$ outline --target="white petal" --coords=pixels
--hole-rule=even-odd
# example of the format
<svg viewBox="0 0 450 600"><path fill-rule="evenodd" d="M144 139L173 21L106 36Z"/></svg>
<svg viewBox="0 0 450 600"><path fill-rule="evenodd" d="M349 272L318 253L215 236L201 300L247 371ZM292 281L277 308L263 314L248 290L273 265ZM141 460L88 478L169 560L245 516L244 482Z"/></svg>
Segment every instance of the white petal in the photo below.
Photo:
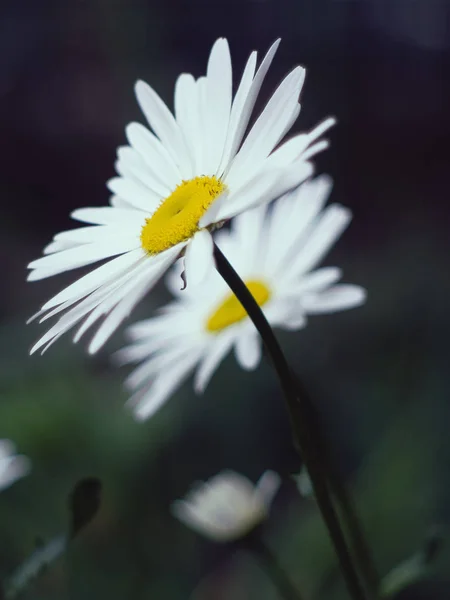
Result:
<svg viewBox="0 0 450 600"><path fill-rule="evenodd" d="M279 475L273 471L268 470L264 473L259 480L256 485L256 492L259 497L268 510L272 502L274 497L278 490L281 484L281 479Z"/></svg>
<svg viewBox="0 0 450 600"><path fill-rule="evenodd" d="M77 302L84 298L83 302L78 305L77 308L84 306L84 302L90 302L95 300L97 304L104 304L107 298L110 298L112 294L115 294L112 305L119 300L116 293L120 287L135 276L143 267L143 262L147 261L147 256L134 256L134 262L129 265L127 269L121 271L107 281L105 281L96 289L88 291L81 290L75 296L71 296L68 300L58 305L54 309L47 312L50 307L47 307L47 304L32 319L45 314L39 321L41 323L61 312L65 311ZM52 298L48 304L53 305Z"/></svg>
<svg viewBox="0 0 450 600"><path fill-rule="evenodd" d="M230 529L219 525L214 519L201 508L189 503L182 501L177 501L173 503L171 508L174 515L183 523L198 533L207 537L215 541L226 541L230 536Z"/></svg>
<svg viewBox="0 0 450 600"><path fill-rule="evenodd" d="M171 188L162 180L161 175L153 172L154 169L149 166L140 155L137 150L129 146L124 146L117 149L118 159L116 163L116 170L122 177L135 179L142 185L150 190L156 200L166 197L170 194Z"/></svg>
<svg viewBox="0 0 450 600"><path fill-rule="evenodd" d="M42 308L46 310L72 299L76 300L88 294L116 278L120 276L134 265L139 260L145 257L145 253L141 248L122 255L111 260L82 277L64 289L46 303Z"/></svg>
<svg viewBox="0 0 450 600"><path fill-rule="evenodd" d="M29 458L22 455L12 456L1 459L0 466L0 490L7 488L15 482L29 473L31 469L31 462Z"/></svg>
<svg viewBox="0 0 450 600"><path fill-rule="evenodd" d="M252 179L248 180L241 188L234 190L232 195L221 206L216 217L216 221L226 220L259 204L265 204L274 199L273 189L281 174L280 170L276 171L266 171L258 172Z"/></svg>
<svg viewBox="0 0 450 600"><path fill-rule="evenodd" d="M300 159L305 161L322 150L328 147L328 141L323 141L311 146L314 141L335 123L335 119L329 118L323 122L316 126L311 132L299 134L286 141L269 156L266 164L268 168L281 167Z"/></svg>
<svg viewBox="0 0 450 600"><path fill-rule="evenodd" d="M239 132L243 136L246 127L248 123L241 123L242 113L250 91L255 71L256 65L257 54L254 50L251 54L247 62L239 85L233 101L230 117L229 125L224 149L221 162L217 171L219 175L223 173L229 162L236 152L241 139L238 135Z"/></svg>
<svg viewBox="0 0 450 600"><path fill-rule="evenodd" d="M110 198L109 202L111 206L119 209L123 209L135 211L136 213L140 212L141 216L147 214L146 211L142 211L141 209L137 209L136 207L131 205L122 198L121 198L116 195L112 195Z"/></svg>
<svg viewBox="0 0 450 600"><path fill-rule="evenodd" d="M267 72L271 64L280 42L280 38L272 44L262 62L249 88L247 79L241 82L243 86L242 96L246 95L242 109L240 108L241 100L239 100L239 104L236 109L237 116L236 119L235 131L230 131L230 145L228 153L229 157L227 161L234 157L244 136L258 95ZM221 166L226 174L228 170L226 162ZM252 69L247 64L246 69Z"/></svg>
<svg viewBox="0 0 450 600"><path fill-rule="evenodd" d="M180 170L160 140L141 124L133 122L128 125L125 130L127 138L130 144L138 153L151 171L152 176L159 180L162 184L173 190L180 182L182 178Z"/></svg>
<svg viewBox="0 0 450 600"><path fill-rule="evenodd" d="M170 369L172 365L177 364L187 353L191 353L192 348L189 344L188 352L185 344L179 344L161 352L155 353L134 369L126 379L124 383L126 388L134 391L149 385L149 380L161 373ZM139 399L139 393L135 398Z"/></svg>
<svg viewBox="0 0 450 600"><path fill-rule="evenodd" d="M196 82L196 113L194 116L195 119L197 132L196 137L195 160L195 173L206 173L207 161L208 161L206 139L206 114L207 110L206 93L206 77L204 76L198 78Z"/></svg>
<svg viewBox="0 0 450 600"><path fill-rule="evenodd" d="M229 47L226 39L220 38L213 45L208 62L206 84L206 132L207 160L206 173L216 173L223 154L230 116L232 97L232 68Z"/></svg>
<svg viewBox="0 0 450 600"><path fill-rule="evenodd" d="M93 311L97 318L109 311L124 298L135 298L136 294L130 294L139 283L139 278L143 271L147 274L148 263L148 259L138 261L131 269L129 269L125 274L100 288L92 293L61 317L55 324L33 347L30 352L31 354L46 344L44 351L62 335L92 311ZM45 316L43 320L64 309L73 304L73 300L69 300L58 307Z"/></svg>
<svg viewBox="0 0 450 600"><path fill-rule="evenodd" d="M301 109L301 104L297 103L292 109L290 116L287 120L285 126L284 130L281 132L280 136L280 140L284 138L285 136L291 129L298 117L300 113Z"/></svg>
<svg viewBox="0 0 450 600"><path fill-rule="evenodd" d="M93 299L90 296L74 308L62 316L33 346L30 350L30 354L32 354L45 345L55 340L72 327L78 322L87 314L96 307L99 301L97 298Z"/></svg>
<svg viewBox="0 0 450 600"><path fill-rule="evenodd" d="M43 255L50 254L78 246L79 244L75 242L61 241L53 241L43 248ZM30 278L27 280L33 280Z"/></svg>
<svg viewBox="0 0 450 600"><path fill-rule="evenodd" d="M0 461L6 458L8 458L16 452L16 447L14 443L10 440L6 439L0 439Z"/></svg>
<svg viewBox="0 0 450 600"><path fill-rule="evenodd" d="M41 275L42 278L91 264L100 260L104 259L136 249L140 243L138 237L133 236L116 239L107 243L95 243L87 244L45 256L30 263L27 268L38 269L39 271L36 275Z"/></svg>
<svg viewBox="0 0 450 600"><path fill-rule="evenodd" d="M342 270L336 267L324 267L304 276L297 285L293 284L292 289L293 296L297 295L298 296L306 292L320 292L331 285L337 282L342 277Z"/></svg>
<svg viewBox="0 0 450 600"><path fill-rule="evenodd" d="M128 225L136 224L137 226L142 225L142 212L137 210L131 210L121 209L110 206L104 206L106 207L88 208L83 208L75 210L71 214L71 218L84 222L102 225L123 225L125 222Z"/></svg>
<svg viewBox="0 0 450 600"><path fill-rule="evenodd" d="M213 248L213 242L211 234L207 230L203 229L196 233L187 246L184 260L185 266L185 273L187 285L197 286L202 282L214 267Z"/></svg>
<svg viewBox="0 0 450 600"><path fill-rule="evenodd" d="M193 160L193 170L192 175L199 171L201 161L197 159L197 155L202 146L203 142L199 128L199 119L200 113L199 100L197 88L193 75L184 73L178 77L175 86L175 97L174 99L176 120L184 136L189 151Z"/></svg>
<svg viewBox="0 0 450 600"><path fill-rule="evenodd" d="M283 170L281 174L272 188L272 199L278 198L293 189L299 186L299 185L314 174L314 168L311 163L300 160L294 163Z"/></svg>
<svg viewBox="0 0 450 600"><path fill-rule="evenodd" d="M336 119L333 117L327 117L324 121L320 123L312 130L308 134L309 144L317 139L326 131L332 127L336 124Z"/></svg>
<svg viewBox="0 0 450 600"><path fill-rule="evenodd" d="M58 233L54 237L54 241L64 242L68 242L69 244L76 245L97 242L128 235L135 233L134 229L126 226L112 225L91 225L93 226L80 227Z"/></svg>
<svg viewBox="0 0 450 600"><path fill-rule="evenodd" d="M164 372L160 374L143 395L139 393L129 400L128 405L132 408L133 414L137 420L144 420L152 416L166 401L176 388L180 386L184 379L187 378L197 362L199 357L199 352L193 351L188 353L181 359L180 359Z"/></svg>
<svg viewBox="0 0 450 600"><path fill-rule="evenodd" d="M285 329L291 331L295 331L303 328L307 325L307 320L304 314L300 310L292 311L289 316L284 318L284 320L279 324Z"/></svg>
<svg viewBox="0 0 450 600"><path fill-rule="evenodd" d="M286 127L297 107L298 99L303 83L305 75L305 70L298 66L286 77L277 89L247 136L241 148L235 158L227 177L230 186L234 186L254 172L272 151L281 138Z"/></svg>
<svg viewBox="0 0 450 600"><path fill-rule="evenodd" d="M207 386L213 374L222 360L232 347L235 337L234 332L228 331L218 334L217 338L208 350L203 359L195 375L194 382L194 389L196 393L203 393Z"/></svg>
<svg viewBox="0 0 450 600"><path fill-rule="evenodd" d="M97 352L136 305L143 297L156 283L168 266L179 252L180 248L177 245L152 260L148 259L146 269L136 277L131 280L123 291L124 300L123 298L109 314L98 329L89 346L88 350L90 354Z"/></svg>
<svg viewBox="0 0 450 600"><path fill-rule="evenodd" d="M301 251L293 262L291 269L296 272L298 276L312 269L326 254L348 225L351 219L351 212L342 206L336 204L331 206L325 211L312 229L310 234L306 240Z"/></svg>
<svg viewBox="0 0 450 600"><path fill-rule="evenodd" d="M129 178L117 177L108 181L107 185L110 190L122 198L127 202L137 208L150 214L153 213L161 202L162 198L143 184Z"/></svg>
<svg viewBox="0 0 450 600"><path fill-rule="evenodd" d="M78 342L84 333L99 319L104 315L109 313L114 307L119 305L125 298L127 302L132 299L136 300L140 288L139 283L140 274L144 272L146 276L150 268L148 264L149 259L147 257L134 265L127 273L123 275L110 285L103 288L106 293L98 303L94 310L90 313L76 333L73 339L74 343Z"/></svg>
<svg viewBox="0 0 450 600"><path fill-rule="evenodd" d="M142 81L137 81L135 88L136 96L139 104L150 125L165 147L180 170L182 178L190 178L192 171L192 164L181 131L172 114L160 97L149 85Z"/></svg>
<svg viewBox="0 0 450 600"><path fill-rule="evenodd" d="M261 358L261 341L257 333L250 332L241 333L237 338L235 345L236 357L241 367L246 370L254 370L258 365Z"/></svg>
<svg viewBox="0 0 450 600"><path fill-rule="evenodd" d="M306 234L314 225L314 221L324 205L331 191L332 183L330 177L322 176L303 183L293 191L278 199L272 206L272 211L267 221L266 233L267 245L270 249L268 266L272 276L276 275L281 269L286 270L286 265L290 265L295 256L302 252Z"/></svg>
<svg viewBox="0 0 450 600"><path fill-rule="evenodd" d="M252 270L263 263L267 242L264 235L264 230L263 226L267 211L267 205L261 205L240 214L232 221L232 227L233 237L229 245L237 249L241 277L246 277L245 269Z"/></svg>
<svg viewBox="0 0 450 600"><path fill-rule="evenodd" d="M311 314L316 314L333 312L355 307L360 305L366 300L366 291L359 286L347 284L339 284L321 293L305 295L302 300L302 304L305 310Z"/></svg>
<svg viewBox="0 0 450 600"><path fill-rule="evenodd" d="M206 228L213 224L217 223L219 220L219 216L227 205L229 195L228 190L224 190L212 203L207 210L199 220L199 228Z"/></svg>
<svg viewBox="0 0 450 600"><path fill-rule="evenodd" d="M268 168L279 167L283 167L297 160L305 151L309 143L309 138L308 134L299 134L286 141L275 150L268 158L266 164Z"/></svg>
<svg viewBox="0 0 450 600"><path fill-rule="evenodd" d="M302 154L302 160L308 160L317 154L323 151L329 147L329 141L327 140L322 140L312 145Z"/></svg>

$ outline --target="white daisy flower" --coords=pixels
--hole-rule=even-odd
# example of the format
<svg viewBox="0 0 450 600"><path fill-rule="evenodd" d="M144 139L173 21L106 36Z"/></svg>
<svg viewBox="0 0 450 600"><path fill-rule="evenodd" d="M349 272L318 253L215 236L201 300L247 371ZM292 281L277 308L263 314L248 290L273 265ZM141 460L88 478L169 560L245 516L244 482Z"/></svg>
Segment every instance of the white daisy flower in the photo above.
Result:
<svg viewBox="0 0 450 600"><path fill-rule="evenodd" d="M322 211L331 187L330 180L324 176L305 183L276 202L271 210L261 206L242 214L232 221L231 230L221 230L216 237L216 243L248 287L272 326L292 330L305 326L307 315L339 311L359 305L365 300L365 292L360 286L335 284L341 277L341 269L329 266L312 272L352 219L349 210L335 203ZM178 263L168 274L167 283L176 299L161 310L161 314L133 325L127 331L132 344L118 352L116 356L121 363L142 362L127 379L126 385L136 393L128 401L137 419L144 419L152 415L190 373L196 368L194 387L197 392L202 392L224 356L234 347L237 360L244 369L254 369L261 359L261 341L258 333L244 309L215 269L211 266L204 280L181 291L180 267Z"/></svg>
<svg viewBox="0 0 450 600"><path fill-rule="evenodd" d="M11 441L4 439L0 439L0 491L5 489L30 472L31 466L30 460L24 456L15 454L15 446Z"/></svg>
<svg viewBox="0 0 450 600"><path fill-rule="evenodd" d="M116 168L119 176L109 181L108 186L113 194L108 207L77 209L72 214L73 218L89 225L57 234L44 251L45 256L30 263L28 280L38 280L103 260L107 262L79 279L48 301L34 317L43 321L59 313L64 313L57 322L31 349L31 353L42 347L44 351L66 331L85 319L75 336L74 341L103 316L107 315L89 344L89 352L96 352L170 265L181 255L185 255L185 267L189 283L201 280L213 261L211 231L226 220L255 205L269 202L307 178L313 169L309 159L327 146L327 141L316 141L335 121L328 118L309 133L297 135L273 151L293 125L300 111L299 97L306 71L298 66L283 80L246 136L246 131L260 89L279 43L274 43L256 71L257 53L253 52L248 59L234 98L232 92L232 66L227 40L218 39L211 50L206 75L196 80L189 74L180 74L175 86L174 116L150 86L139 80L135 89L138 102L153 132L137 122L129 124L126 129L129 146L119 147Z"/></svg>
<svg viewBox="0 0 450 600"><path fill-rule="evenodd" d="M261 477L256 485L244 476L228 469L220 473L205 483L198 483L187 495L184 500L176 500L172 506L172 512L182 522L199 533L217 542L226 542L235 540L242 537L267 518L272 501L279 488L281 481L279 475L272 471L266 471Z"/></svg>

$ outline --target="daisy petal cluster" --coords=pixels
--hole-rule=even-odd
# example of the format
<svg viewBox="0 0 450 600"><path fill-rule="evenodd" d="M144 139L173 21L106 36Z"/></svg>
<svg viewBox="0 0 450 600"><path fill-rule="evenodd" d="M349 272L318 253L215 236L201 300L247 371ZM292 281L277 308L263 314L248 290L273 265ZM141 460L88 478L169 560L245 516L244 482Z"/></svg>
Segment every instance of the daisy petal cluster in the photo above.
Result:
<svg viewBox="0 0 450 600"><path fill-rule="evenodd" d="M26 475L30 472L31 466L30 460L24 456L15 454L15 446L11 441L4 439L0 439L0 491L6 489L18 480Z"/></svg>
<svg viewBox="0 0 450 600"><path fill-rule="evenodd" d="M96 352L178 257L183 256L188 281L194 283L202 280L213 261L211 232L218 224L254 206L265 204L296 186L312 174L311 157L326 147L328 142L318 139L335 121L327 119L310 132L299 134L277 147L296 120L300 111L299 97L306 72L299 66L286 76L248 132L248 125L262 84L276 52L279 41L273 44L257 69L257 52L250 55L234 96L231 59L227 40L219 39L212 47L205 76L195 79L191 74L181 74L175 84L174 115L153 89L141 80L135 86L136 97L151 130L139 123L130 123L126 129L128 145L119 148L116 166L118 176L107 182L112 195L109 206L74 210L71 217L87 225L57 234L44 251L44 256L30 263L29 280L40 280L67 271L105 261L51 298L34 317L44 321L59 314L58 320L31 349L44 351L67 331L79 325L74 342L95 324L97 328L89 346L89 352Z"/></svg>
<svg viewBox="0 0 450 600"><path fill-rule="evenodd" d="M261 477L256 485L244 476L228 469L220 473L205 483L199 483L186 495L185 499L174 502L172 506L172 511L177 518L189 527L206 537L218 542L227 542L236 540L242 537L267 518L272 501L281 483L279 475L272 471L266 471Z"/></svg>
<svg viewBox="0 0 450 600"><path fill-rule="evenodd" d="M358 286L338 283L343 273L336 266L315 269L350 222L351 212L337 203L324 207L331 189L330 179L323 176L306 182L280 199L272 207L260 206L236 217L228 230L223 229L217 233L215 241L259 304L271 326L294 330L305 327L308 315L339 311L360 305L365 300L365 290ZM180 265L176 264L167 276L167 285L176 298L154 317L134 324L126 331L131 343L116 355L121 363L140 363L125 383L134 392L129 403L137 419L144 419L152 415L191 372L195 370L194 387L198 393L203 391L225 355L233 348L239 364L246 370L254 369L261 359L261 342L258 332L242 306L212 265L201 282L181 290Z"/></svg>

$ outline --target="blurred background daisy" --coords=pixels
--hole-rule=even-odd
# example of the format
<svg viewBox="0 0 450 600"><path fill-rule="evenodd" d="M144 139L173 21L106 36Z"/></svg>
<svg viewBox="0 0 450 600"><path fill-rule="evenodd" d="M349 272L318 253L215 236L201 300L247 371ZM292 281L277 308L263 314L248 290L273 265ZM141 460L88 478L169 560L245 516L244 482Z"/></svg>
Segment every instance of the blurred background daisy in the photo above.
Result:
<svg viewBox="0 0 450 600"><path fill-rule="evenodd" d="M275 202L269 210L264 206L250 210L234 219L229 230L221 230L215 237L216 243L251 292L272 327L296 330L305 326L308 314L334 312L360 305L365 300L365 291L358 285L337 283L343 274L337 266L315 269L351 220L349 209L336 204L324 207L331 189L331 182L326 176L307 182ZM128 330L128 336L133 343L118 353L119 362L141 362L140 366L127 379L128 387L137 391L128 402L137 418L144 419L152 415L190 373L195 368L194 389L202 393L214 372L229 351L233 348L241 368L254 370L261 360L262 349L259 334L240 303L212 264L199 285L189 283L185 289L181 277L182 265L177 264L167 277L168 286L177 299L160 310L161 315L132 325Z"/></svg>

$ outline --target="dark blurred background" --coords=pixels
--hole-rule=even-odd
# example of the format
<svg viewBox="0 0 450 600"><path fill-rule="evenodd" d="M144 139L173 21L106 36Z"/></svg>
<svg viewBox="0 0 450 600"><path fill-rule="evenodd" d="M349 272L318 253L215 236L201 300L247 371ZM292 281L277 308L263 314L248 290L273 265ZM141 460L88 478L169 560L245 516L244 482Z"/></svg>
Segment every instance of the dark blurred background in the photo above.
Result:
<svg viewBox="0 0 450 600"><path fill-rule="evenodd" d="M283 39L260 96L260 107L286 72L299 63L308 69L296 131L305 130L327 115L337 115L339 123L330 134L332 148L317 158L317 170L331 173L335 181L333 200L347 204L354 213L353 223L324 264L343 266L346 281L362 284L370 293L365 307L337 315L312 317L306 330L279 338L320 411L339 468L356 502L381 576L418 550L430 527L437 526L446 538L450 523L449 359L448 178L450 160L450 3L445 0L65 0L1 0L0 9L0 245L3 267L0 300L0 438L9 437L33 460L33 473L0 495L0 577L5 581L35 548L36 540L47 541L66 531L69 522L67 499L76 482L87 476L99 477L103 485L101 510L60 559L25 590L22 597L34 600L168 598L275 599L276 593L251 555L227 546L212 546L172 519L169 503L183 495L194 480L207 478L225 467L234 469L255 480L269 467L286 476L263 536L306 598L346 598L335 560L312 500L301 499L287 476L300 466L290 441L288 422L276 379L266 362L254 373L242 373L232 356L223 363L203 396L196 397L188 383L152 420L138 425L123 408L122 373L109 367L109 353L123 342L120 331L100 355L91 359L66 336L44 356L28 357L28 349L46 326L24 324L43 302L73 278L73 274L27 285L26 266L55 233L73 226L68 214L77 207L105 205L109 197L104 182L113 175L116 147L125 142L124 127L130 120L142 120L132 91L136 78L147 80L171 106L175 78L181 71L204 74L210 46L219 35L229 38L236 81L252 49L262 55L277 36ZM450 597L450 551L448 543L431 567L428 579L402 592L401 599ZM161 285L132 316L141 317L168 297Z"/></svg>

